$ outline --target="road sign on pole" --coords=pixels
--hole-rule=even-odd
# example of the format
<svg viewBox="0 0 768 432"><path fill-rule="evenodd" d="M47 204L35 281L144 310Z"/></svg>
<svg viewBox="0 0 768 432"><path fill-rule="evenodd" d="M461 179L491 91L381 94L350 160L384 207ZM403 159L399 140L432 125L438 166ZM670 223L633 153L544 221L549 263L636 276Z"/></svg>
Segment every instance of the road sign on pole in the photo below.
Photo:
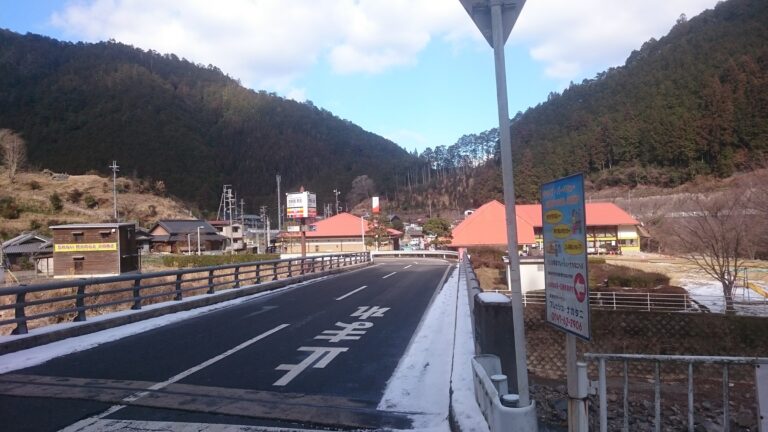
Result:
<svg viewBox="0 0 768 432"><path fill-rule="evenodd" d="M509 0L460 0L462 4L481 32L494 50L494 56L502 166L502 172L507 232L507 248L510 261L509 270L510 291L513 314L513 328L515 352L516 378L514 389L519 395L519 407L530 406L526 352L519 259L517 243L513 165L511 147L510 126L504 54L504 45L526 0L513 1Z"/></svg>
<svg viewBox="0 0 768 432"><path fill-rule="evenodd" d="M546 318L549 323L567 332L586 340L591 339L590 325L589 292L587 270L586 237L586 220L584 196L583 175L579 174L541 185L541 190L545 275Z"/></svg>

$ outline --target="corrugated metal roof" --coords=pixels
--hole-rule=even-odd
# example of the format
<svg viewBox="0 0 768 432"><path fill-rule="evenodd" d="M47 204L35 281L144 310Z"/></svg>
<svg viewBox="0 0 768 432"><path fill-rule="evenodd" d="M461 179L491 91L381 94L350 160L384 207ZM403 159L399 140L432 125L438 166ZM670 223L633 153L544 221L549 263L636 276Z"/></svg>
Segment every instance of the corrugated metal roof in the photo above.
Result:
<svg viewBox="0 0 768 432"><path fill-rule="evenodd" d="M88 224L76 224L58 225L48 227L54 229L69 229L67 228L76 229L99 228L116 228L124 226L135 226L135 223L92 223Z"/></svg>

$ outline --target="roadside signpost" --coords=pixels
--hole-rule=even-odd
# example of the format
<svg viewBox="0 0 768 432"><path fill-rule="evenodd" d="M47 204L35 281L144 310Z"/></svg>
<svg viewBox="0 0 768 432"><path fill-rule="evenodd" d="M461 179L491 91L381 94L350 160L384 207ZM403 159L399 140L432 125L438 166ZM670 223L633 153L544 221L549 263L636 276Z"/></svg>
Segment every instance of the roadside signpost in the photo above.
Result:
<svg viewBox="0 0 768 432"><path fill-rule="evenodd" d="M583 174L578 174L541 185L541 192L544 252L546 315L547 322L566 333L566 350L568 398L569 431L586 431L588 427L586 363L577 361L576 336L587 341L591 338L586 239L586 221Z"/></svg>
<svg viewBox="0 0 768 432"><path fill-rule="evenodd" d="M493 50L498 110L500 143L507 238L507 251L510 261L508 275L513 313L513 329L515 350L516 378L513 389L519 393L519 407L533 406L530 400L528 378L520 273L517 239L517 230L515 208L514 178L509 116L504 46L525 4L525 0L459 0Z"/></svg>
<svg viewBox="0 0 768 432"><path fill-rule="evenodd" d="M587 273L585 205L584 201L583 174L579 174L541 185L541 193L545 272L546 318L549 323L568 333L586 340L590 340L589 299L589 291Z"/></svg>
<svg viewBox="0 0 768 432"><path fill-rule="evenodd" d="M287 218L299 221L299 228L301 235L301 256L306 257L306 237L307 225L310 220L314 219L317 215L316 194L306 191L302 187L299 192L291 193L287 193L286 206Z"/></svg>

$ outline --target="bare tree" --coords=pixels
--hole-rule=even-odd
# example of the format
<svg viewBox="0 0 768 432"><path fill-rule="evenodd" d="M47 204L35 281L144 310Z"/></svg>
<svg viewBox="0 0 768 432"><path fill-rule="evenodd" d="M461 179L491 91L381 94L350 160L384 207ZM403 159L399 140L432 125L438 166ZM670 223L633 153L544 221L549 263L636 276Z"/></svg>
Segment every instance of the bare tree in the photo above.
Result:
<svg viewBox="0 0 768 432"><path fill-rule="evenodd" d="M721 284L726 305L726 313L734 312L733 297L733 287L743 271L743 262L749 255L757 238L755 234L757 230L755 213L752 207L753 193L748 189L708 195L694 194L685 199L679 200L676 206L678 212L669 214L664 218L662 231L666 236L666 247L679 254Z"/></svg>
<svg viewBox="0 0 768 432"><path fill-rule="evenodd" d="M375 194L375 182L366 175L362 175L355 178L352 183L350 191L347 195L347 201L354 205L359 203Z"/></svg>
<svg viewBox="0 0 768 432"><path fill-rule="evenodd" d="M9 129L0 129L0 149L2 152L3 163L6 167L11 182L14 182L16 173L22 168L26 162L26 145L23 139L16 133Z"/></svg>

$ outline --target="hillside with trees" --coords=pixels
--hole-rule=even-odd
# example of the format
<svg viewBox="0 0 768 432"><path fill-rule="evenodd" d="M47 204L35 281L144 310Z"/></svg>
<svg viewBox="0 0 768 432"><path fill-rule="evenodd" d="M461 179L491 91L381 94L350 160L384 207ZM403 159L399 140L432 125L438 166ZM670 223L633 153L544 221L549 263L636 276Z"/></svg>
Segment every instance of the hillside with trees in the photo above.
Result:
<svg viewBox="0 0 768 432"><path fill-rule="evenodd" d="M162 180L170 193L195 206L215 212L223 184L231 184L253 213L258 205L268 204L270 214L275 214L276 174L281 174L283 192L305 185L317 192L319 202L332 202L334 188L347 189L356 177L367 174L385 194L402 169L404 173L416 159L395 144L308 102L300 103L265 92L246 89L212 65L197 65L171 54L163 55L111 41L93 44L63 42L33 34L22 35L0 28L0 127L19 134L27 144L27 162L33 167L78 175L93 169L106 174L111 160L117 160L122 173L151 182Z"/></svg>
<svg viewBox="0 0 768 432"><path fill-rule="evenodd" d="M642 185L668 188L687 183L699 176L727 177L737 172L748 171L768 165L768 3L763 0L727 0L691 19L681 16L668 34L658 40L651 39L629 55L624 66L612 68L578 84L572 84L561 93L551 93L547 101L514 116L511 131L515 168L516 193L520 202L537 201L539 183L577 172L585 172L593 191L609 187L635 188ZM445 205L458 209L477 206L492 198L501 198L497 130L465 135L453 145L428 149L420 155L421 165L412 169L406 178L406 186L398 196L401 206L426 210L428 206Z"/></svg>

